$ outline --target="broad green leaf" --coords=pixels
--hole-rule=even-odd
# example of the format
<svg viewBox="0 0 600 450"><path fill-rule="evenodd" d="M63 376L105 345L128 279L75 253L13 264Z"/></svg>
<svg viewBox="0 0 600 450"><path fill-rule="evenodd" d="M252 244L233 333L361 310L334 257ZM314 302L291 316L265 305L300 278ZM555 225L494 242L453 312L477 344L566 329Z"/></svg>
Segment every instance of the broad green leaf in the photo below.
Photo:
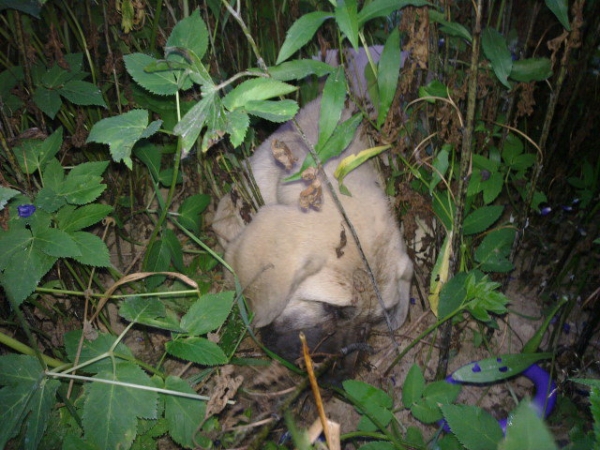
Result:
<svg viewBox="0 0 600 450"><path fill-rule="evenodd" d="M472 42L472 37L470 33L464 26L459 23L455 22L448 22L445 18L444 14L432 8L429 11L429 15L430 21L438 23L441 25L440 30L448 35L458 37L464 39L469 42Z"/></svg>
<svg viewBox="0 0 600 450"><path fill-rule="evenodd" d="M222 103L228 110L232 111L236 109L246 107L247 102L254 101L267 100L274 97L285 95L297 90L297 87L291 85L271 78L264 78L260 77L244 81L238 85L223 98Z"/></svg>
<svg viewBox="0 0 600 450"><path fill-rule="evenodd" d="M175 442L187 448L195 448L197 445L197 438L202 436L197 434L198 428L205 419L206 403L202 401L173 395L160 395L164 398L165 406L165 417L169 425L169 433ZM170 376L166 378L165 389L176 391L188 394L197 394L182 378Z"/></svg>
<svg viewBox="0 0 600 450"><path fill-rule="evenodd" d="M143 323L144 320L150 319L154 319L158 317L164 317L166 314L166 310L164 304L155 298L150 298L132 297L125 300L121 305L119 311L120 316L131 322Z"/></svg>
<svg viewBox="0 0 600 450"><path fill-rule="evenodd" d="M42 188L38 193L34 202L35 206L49 213L53 213L66 204L66 199L61 195L54 189L48 186Z"/></svg>
<svg viewBox="0 0 600 450"><path fill-rule="evenodd" d="M449 316L462 306L467 299L467 293L465 283L468 275L464 272L460 272L450 279L442 287L439 296L439 312L438 317L443 319Z"/></svg>
<svg viewBox="0 0 600 450"><path fill-rule="evenodd" d="M300 80L310 75L316 75L318 78L324 76L330 73L334 69L328 64L324 62L310 59L299 59L301 60L296 60L285 62L276 66L269 67L269 72L272 77L277 80L282 81Z"/></svg>
<svg viewBox="0 0 600 450"><path fill-rule="evenodd" d="M290 28L287 33L285 40L279 52L276 63L278 65L288 59L293 54L311 40L317 30L322 24L326 20L334 16L330 13L321 11L316 11L304 15L297 20Z"/></svg>
<svg viewBox="0 0 600 450"><path fill-rule="evenodd" d="M360 450L394 450L397 448L392 442L386 441L371 441L361 446L360 445Z"/></svg>
<svg viewBox="0 0 600 450"><path fill-rule="evenodd" d="M525 354L522 353L518 354L506 354L480 360L463 366L452 374L453 379L460 382L480 384L491 383L513 377L526 369L533 364L541 360L551 358L553 354L547 353L535 353Z"/></svg>
<svg viewBox="0 0 600 450"><path fill-rule="evenodd" d="M448 98L449 93L448 91L448 87L439 81L438 80L434 80L427 85L419 87L419 98L436 97L444 98ZM435 103L435 99L428 99L427 101L430 103Z"/></svg>
<svg viewBox="0 0 600 450"><path fill-rule="evenodd" d="M107 187L105 184L102 184L103 179L99 176L79 175L74 175L71 172L66 178L60 190L57 194L65 199L69 204L82 205L92 202L98 198Z"/></svg>
<svg viewBox="0 0 600 450"><path fill-rule="evenodd" d="M346 83L342 67L338 67L330 74L325 83L321 100L319 122L319 133L316 148L317 152L325 145L334 132L342 115L346 96Z"/></svg>
<svg viewBox="0 0 600 450"><path fill-rule="evenodd" d="M172 70L168 70L149 72L145 71L147 67L157 62L157 60L151 56L140 53L133 53L123 57L127 71L138 84L152 93L158 95L174 95L178 90L178 85L176 75L179 71Z"/></svg>
<svg viewBox="0 0 600 450"><path fill-rule="evenodd" d="M107 106L105 102L100 89L92 83L78 80L73 80L66 83L62 88L58 90L59 94L74 104L87 106L88 105L99 106L107 108Z"/></svg>
<svg viewBox="0 0 600 450"><path fill-rule="evenodd" d="M58 92L54 90L47 89L39 85L33 94L32 98L34 102L40 109L45 114L53 120L63 104L60 96Z"/></svg>
<svg viewBox="0 0 600 450"><path fill-rule="evenodd" d="M148 112L145 110L133 110L121 115L107 118L95 123L91 130L86 142L94 142L108 144L110 149L111 155L115 162L123 161L130 169L132 168L131 151L135 143L142 138L149 137L148 131L156 131L157 122L153 122L149 127L148 122Z"/></svg>
<svg viewBox="0 0 600 450"><path fill-rule="evenodd" d="M513 161L517 156L522 154L524 149L523 142L518 137L511 133L509 133L506 138L502 150L502 158L509 166L513 164Z"/></svg>
<svg viewBox="0 0 600 450"><path fill-rule="evenodd" d="M546 5L554 14L560 22L563 27L568 31L572 30L569 23L568 10L568 0L545 0Z"/></svg>
<svg viewBox="0 0 600 450"><path fill-rule="evenodd" d="M196 57L201 59L206 52L208 44L208 31L206 26L200 15L200 10L196 9L193 13L178 22L173 29L165 45L166 48L172 47L176 47L184 50L193 52Z"/></svg>
<svg viewBox="0 0 600 450"><path fill-rule="evenodd" d="M19 191L9 188L2 186L0 186L0 211L4 208L10 199L11 199L20 193Z"/></svg>
<svg viewBox="0 0 600 450"><path fill-rule="evenodd" d="M399 77L401 65L401 59L399 29L395 28L386 41L378 66L378 79L377 77L379 96L379 104L377 108L378 115L377 120L378 127L384 123L391 105L394 99Z"/></svg>
<svg viewBox="0 0 600 450"><path fill-rule="evenodd" d="M65 178L65 171L61 164L57 158L53 157L46 163L43 172L43 182L44 188L51 188L51 190L55 192L59 190L63 183Z"/></svg>
<svg viewBox="0 0 600 450"><path fill-rule="evenodd" d="M170 254L169 247L163 239L160 239L153 242L148 249L143 270L149 272L161 272L168 271L170 266ZM155 275L146 278L146 282L149 289L155 288L164 282L166 275Z"/></svg>
<svg viewBox="0 0 600 450"><path fill-rule="evenodd" d="M82 419L85 439L102 449L129 448L136 436L137 418L156 419L157 415L158 393L151 391L97 382L92 382L87 389L88 394L84 403ZM153 385L150 379L140 367L133 363L127 362L120 362L115 365L116 372L109 371L99 372L94 378L123 382L144 386L152 387Z"/></svg>
<svg viewBox="0 0 600 450"><path fill-rule="evenodd" d="M158 181L160 170L162 153L159 148L153 144L147 141L143 141L134 147L133 151L134 155L140 159L145 164L149 171L154 182Z"/></svg>
<svg viewBox="0 0 600 450"><path fill-rule="evenodd" d="M189 337L187 338L182 338L167 342L166 347L167 352L172 355L182 359L203 365L212 366L227 363L228 360L226 356L218 345L206 339L197 337Z"/></svg>
<svg viewBox="0 0 600 450"><path fill-rule="evenodd" d="M546 58L531 58L515 61L514 61L510 74L510 78L519 82L542 81L551 77L553 73L550 59Z"/></svg>
<svg viewBox="0 0 600 450"><path fill-rule="evenodd" d="M104 218L114 210L110 205L98 204L90 204L77 208L72 205L66 205L59 210L57 214L57 220L59 229L69 233L81 230L95 224Z"/></svg>
<svg viewBox="0 0 600 450"><path fill-rule="evenodd" d="M250 117L245 111L238 109L227 113L227 122L226 131L230 136L231 145L238 148L243 142L250 124Z"/></svg>
<svg viewBox="0 0 600 450"><path fill-rule="evenodd" d="M480 269L487 272L508 272L514 268L513 264L507 259L510 253L515 236L515 230L510 228L504 228L493 231L486 236L475 252L475 259L481 264Z"/></svg>
<svg viewBox="0 0 600 450"><path fill-rule="evenodd" d="M31 174L38 170L43 170L47 163L51 161L61 148L63 137L63 130L60 126L55 132L43 141L35 140L27 140L13 150L21 169L27 174Z"/></svg>
<svg viewBox="0 0 600 450"><path fill-rule="evenodd" d="M198 234L200 229L201 221L201 215L211 202L211 197L206 194L196 194L185 199L181 204L178 210L179 215L178 220L179 223L188 230Z"/></svg>
<svg viewBox="0 0 600 450"><path fill-rule="evenodd" d="M423 394L425 386L425 379L418 365L413 364L407 374L402 391L402 402L405 407L409 408L421 398Z"/></svg>
<svg viewBox="0 0 600 450"><path fill-rule="evenodd" d="M73 362L77 359L80 365L107 353L115 345L116 337L105 333L99 333L95 340L84 339L82 344L81 351L79 351L79 345L81 340L82 330L74 330L64 334L64 338L65 348L69 361ZM106 356L105 358L85 366L86 373L92 373L96 374L105 371L110 371L113 367L113 362L110 357ZM130 359L134 357L130 349L120 341L114 350L115 354L120 355ZM116 362L124 361L117 357Z"/></svg>
<svg viewBox="0 0 600 450"><path fill-rule="evenodd" d="M97 236L88 232L80 231L69 233L77 245L82 255L73 258L77 261L84 264L96 267L107 267L111 266L110 258L108 249L105 243Z"/></svg>
<svg viewBox="0 0 600 450"><path fill-rule="evenodd" d="M47 428L49 417L56 404L56 393L61 383L57 380L45 378L31 386L30 391L35 390L27 406L30 411L26 421L26 430L24 438L24 450L37 450Z"/></svg>
<svg viewBox="0 0 600 450"><path fill-rule="evenodd" d="M482 409L474 406L460 405L443 405L441 408L445 418L454 434L467 450L496 450L499 443L503 436L502 431L497 421L488 413Z"/></svg>
<svg viewBox="0 0 600 450"><path fill-rule="evenodd" d="M450 164L449 163L449 157L451 149L451 146L446 144L442 148L437 154L434 159L432 164L433 168L431 178L429 185L429 190L430 196L438 184L445 176Z"/></svg>
<svg viewBox="0 0 600 450"><path fill-rule="evenodd" d="M338 1L335 10L335 20L340 30L348 39L355 50L358 50L358 32L359 28L358 23L357 4L356 0L345 0L343 1Z"/></svg>
<svg viewBox="0 0 600 450"><path fill-rule="evenodd" d="M70 257L72 258L81 256L80 250L71 236L64 231L54 228L48 228L34 234L36 240L35 244L37 248L48 255L53 257L64 258Z"/></svg>
<svg viewBox="0 0 600 450"><path fill-rule="evenodd" d="M6 268L10 263L12 256L18 253L22 256L25 253L27 248L33 243L33 237L31 231L26 229L12 228L5 232L0 230L0 272Z"/></svg>
<svg viewBox="0 0 600 450"><path fill-rule="evenodd" d="M67 434L63 440L63 444L60 450L100 450L96 446L86 441L81 437L77 436L73 434Z"/></svg>
<svg viewBox="0 0 600 450"><path fill-rule="evenodd" d="M542 419L538 417L530 401L522 401L510 415L507 426L505 439L496 447L500 450L537 450L541 449L550 450L558 450L558 447L550 431Z"/></svg>
<svg viewBox="0 0 600 450"><path fill-rule="evenodd" d="M500 82L509 89L512 87L508 79L513 66L512 56L505 39L496 29L489 27L482 32L482 48L486 57L489 59L493 70Z"/></svg>
<svg viewBox="0 0 600 450"><path fill-rule="evenodd" d="M163 233L163 238L169 250L170 256L173 266L177 271L182 272L185 270L183 259L183 251L181 243L178 237L172 229L166 228Z"/></svg>
<svg viewBox="0 0 600 450"><path fill-rule="evenodd" d="M245 108L248 114L263 118L272 122L280 123L292 119L296 114L298 110L298 105L296 101L292 100L280 100L276 101L261 100L257 101L250 101L246 103Z"/></svg>
<svg viewBox="0 0 600 450"><path fill-rule="evenodd" d="M391 410L394 403L389 395L382 390L362 381L356 380L345 380L343 384L344 389L354 405L364 414L357 428L362 431L375 431L380 428L377 425L385 427L389 424L393 417ZM372 422L370 418L371 416L378 424Z"/></svg>
<svg viewBox="0 0 600 450"><path fill-rule="evenodd" d="M174 129L174 133L182 138L181 144L184 153L189 153L205 125L208 115L215 109L221 110L221 105L218 97L214 92L210 94L204 95L202 99L188 111Z"/></svg>
<svg viewBox="0 0 600 450"><path fill-rule="evenodd" d="M216 294L208 294L204 295L193 304L185 315L181 318L181 327L185 329L189 333L193 335L203 335L220 327L224 322L230 313L233 303L235 293L232 291L224 291Z"/></svg>
<svg viewBox="0 0 600 450"><path fill-rule="evenodd" d="M374 0L364 7L358 14L358 24L360 29L366 22L375 18L388 17L393 12L408 6L422 7L423 6L433 6L429 2L421 0Z"/></svg>
<svg viewBox="0 0 600 450"><path fill-rule="evenodd" d="M490 206L484 206L477 209L466 216L463 222L463 235L470 235L482 232L491 227L500 217L505 207L501 205L492 205Z"/></svg>

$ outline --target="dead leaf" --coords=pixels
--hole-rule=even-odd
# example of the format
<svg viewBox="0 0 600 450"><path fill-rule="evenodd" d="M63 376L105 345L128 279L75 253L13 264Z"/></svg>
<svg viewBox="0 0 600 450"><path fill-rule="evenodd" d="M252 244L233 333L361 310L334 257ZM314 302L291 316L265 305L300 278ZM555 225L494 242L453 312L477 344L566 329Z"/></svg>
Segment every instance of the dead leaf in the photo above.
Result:
<svg viewBox="0 0 600 450"><path fill-rule="evenodd" d="M312 181L316 179L317 177L318 171L316 167L309 167L303 171L301 175L301 178L306 181Z"/></svg>
<svg viewBox="0 0 600 450"><path fill-rule="evenodd" d="M289 171L292 167L298 160L293 154L285 142L275 139L271 139L271 147L272 153L275 159L285 167L285 169Z"/></svg>
<svg viewBox="0 0 600 450"><path fill-rule="evenodd" d="M321 182L315 179L309 186L300 193L300 199L299 201L301 208L306 209L312 208L318 210L319 210L322 204L322 191Z"/></svg>
<svg viewBox="0 0 600 450"><path fill-rule="evenodd" d="M339 246L335 248L336 254L338 259L341 258L344 254L343 248L345 247L347 243L347 239L345 229L342 223L342 229L340 233L340 242Z"/></svg>
<svg viewBox="0 0 600 450"><path fill-rule="evenodd" d="M240 375L234 378L231 375L234 369L230 366L225 366L220 373L215 379L216 385L207 404L206 413L206 419L221 412L225 407L230 399L234 397L243 380L243 376Z"/></svg>

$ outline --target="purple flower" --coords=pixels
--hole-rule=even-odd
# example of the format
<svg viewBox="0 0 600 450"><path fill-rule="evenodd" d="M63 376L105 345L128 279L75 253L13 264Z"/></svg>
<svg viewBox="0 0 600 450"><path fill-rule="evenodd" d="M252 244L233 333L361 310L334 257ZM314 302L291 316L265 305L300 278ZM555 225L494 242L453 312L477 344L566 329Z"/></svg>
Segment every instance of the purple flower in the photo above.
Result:
<svg viewBox="0 0 600 450"><path fill-rule="evenodd" d="M18 214L20 218L27 218L31 216L36 210L35 206L31 204L26 204L22 205L19 205L17 208Z"/></svg>
<svg viewBox="0 0 600 450"><path fill-rule="evenodd" d="M540 204L540 209L539 211L540 215L545 216L549 214L552 210L552 208L547 204Z"/></svg>

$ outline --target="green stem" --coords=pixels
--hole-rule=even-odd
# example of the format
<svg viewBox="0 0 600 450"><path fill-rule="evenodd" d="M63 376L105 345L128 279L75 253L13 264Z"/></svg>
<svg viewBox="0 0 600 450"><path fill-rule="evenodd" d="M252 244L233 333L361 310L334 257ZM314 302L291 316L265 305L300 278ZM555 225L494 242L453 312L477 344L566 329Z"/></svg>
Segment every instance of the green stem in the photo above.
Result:
<svg viewBox="0 0 600 450"><path fill-rule="evenodd" d="M38 351L7 335L3 333L0 333L0 343L22 354L27 355L34 356L38 356L38 360L40 357L44 365L51 367L58 367L66 365L61 361L42 354Z"/></svg>

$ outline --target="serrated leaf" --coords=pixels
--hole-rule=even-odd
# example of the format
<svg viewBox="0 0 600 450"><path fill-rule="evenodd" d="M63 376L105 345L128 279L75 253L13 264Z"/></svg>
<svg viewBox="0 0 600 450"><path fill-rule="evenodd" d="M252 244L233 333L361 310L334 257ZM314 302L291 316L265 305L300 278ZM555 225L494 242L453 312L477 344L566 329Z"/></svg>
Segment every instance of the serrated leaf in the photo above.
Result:
<svg viewBox="0 0 600 450"><path fill-rule="evenodd" d="M233 303L234 295L234 291L225 291L215 294L205 294L193 304L185 315L181 318L181 327L185 329L189 333L193 335L203 335L220 327L224 322L230 313Z"/></svg>
<svg viewBox="0 0 600 450"><path fill-rule="evenodd" d="M206 408L206 403L202 401L173 395L160 395L164 398L165 406L165 417L169 425L169 434L178 444L188 448L194 448L198 445L195 439L199 425L204 421ZM170 376L166 378L165 389L176 391L188 394L197 394L185 381L178 377Z"/></svg>
<svg viewBox="0 0 600 450"><path fill-rule="evenodd" d="M295 91L298 87L270 78L259 77L245 81L238 85L223 98L222 103L228 110L232 111L239 108L244 108L248 102L255 101L267 100L271 98L285 95Z"/></svg>
<svg viewBox="0 0 600 450"><path fill-rule="evenodd" d="M288 61L275 66L269 67L269 72L274 79L282 81L300 80L310 75L316 75L317 77L321 77L331 73L334 69L328 64L324 62L310 59L300 59L298 60Z"/></svg>
<svg viewBox="0 0 600 450"><path fill-rule="evenodd" d="M280 123L290 120L295 116L299 108L297 102L293 100L280 100L276 101L260 100L258 101L250 101L246 103L245 108L248 114L256 116L273 122Z"/></svg>
<svg viewBox="0 0 600 450"><path fill-rule="evenodd" d="M61 208L57 214L57 219L58 227L62 230L69 233L81 230L95 224L104 218L114 210L110 205L98 204L90 204L77 208L72 205L67 205Z"/></svg>
<svg viewBox="0 0 600 450"><path fill-rule="evenodd" d="M551 77L553 73L550 59L546 58L529 58L526 59L514 61L512 69L510 73L510 78L514 80L522 82L541 81L545 80Z"/></svg>
<svg viewBox="0 0 600 450"><path fill-rule="evenodd" d="M541 360L550 358L553 355L549 353L535 353L525 354L521 353L519 354L506 354L480 360L463 366L457 370L451 375L454 380L464 383L470 383L481 384L490 383L506 379L514 376L522 372L535 363Z"/></svg>
<svg viewBox="0 0 600 450"><path fill-rule="evenodd" d="M76 257L81 256L80 250L75 242L70 235L63 231L55 228L48 228L34 234L36 240L35 244L38 249L50 256L59 258Z"/></svg>
<svg viewBox="0 0 600 450"><path fill-rule="evenodd" d="M560 22L563 27L568 31L572 30L569 23L568 12L568 0L545 0L546 5L554 14Z"/></svg>
<svg viewBox="0 0 600 450"><path fill-rule="evenodd" d="M82 330L74 330L64 334L64 338L65 348L69 361L73 362L78 359L79 365L105 354L112 349L116 341L116 337L105 333L99 333L95 340L84 339L82 345L81 350L79 350L79 345L81 340ZM92 373L96 374L105 371L110 371L113 367L113 362L110 357L106 357L84 367L87 373ZM129 348L120 341L113 350L116 355L121 355L127 358L135 358ZM116 357L117 362L124 361Z"/></svg>
<svg viewBox="0 0 600 450"><path fill-rule="evenodd" d="M338 67L330 74L325 83L321 100L319 120L319 132L316 147L317 152L324 146L333 134L342 115L346 94L346 83L342 66Z"/></svg>
<svg viewBox="0 0 600 450"><path fill-rule="evenodd" d="M348 39L355 50L358 50L358 32L359 28L358 23L357 4L356 0L344 0L346 1L337 2L335 9L335 20L340 30Z"/></svg>
<svg viewBox="0 0 600 450"><path fill-rule="evenodd" d="M66 204L66 199L57 192L54 188L48 186L42 188L38 193L34 202L35 206L49 213L53 213Z"/></svg>
<svg viewBox="0 0 600 450"><path fill-rule="evenodd" d="M60 95L54 90L47 89L40 86L34 91L32 98L35 104L39 107L42 112L52 119L55 118L62 105L62 101Z"/></svg>
<svg viewBox="0 0 600 450"><path fill-rule="evenodd" d="M365 6L358 15L358 24L360 29L367 21L377 18L390 16L389 15L393 12L408 6L422 7L423 6L431 6L431 3L421 0L374 0Z"/></svg>
<svg viewBox="0 0 600 450"><path fill-rule="evenodd" d="M393 402L390 396L382 390L362 381L356 380L347 380L342 383L348 397L349 397L357 408L364 414L359 422L358 429L362 431L374 431L389 424L393 417L391 410ZM374 424L371 418L376 422Z"/></svg>
<svg viewBox="0 0 600 450"><path fill-rule="evenodd" d="M77 245L81 253L81 255L74 258L78 262L96 267L107 267L111 266L110 258L108 248L102 239L88 232L80 231L69 233Z"/></svg>
<svg viewBox="0 0 600 450"><path fill-rule="evenodd" d="M151 56L140 53L134 53L123 57L127 71L138 84L150 92L157 95L174 95L178 90L178 85L176 75L178 71L170 70L147 72L146 68L151 65L157 63L157 60Z"/></svg>
<svg viewBox="0 0 600 450"><path fill-rule="evenodd" d="M61 383L57 380L44 379L32 386L35 391L27 405L30 411L26 420L26 430L24 440L24 450L37 450L46 430L51 412L55 406L56 402L56 393Z"/></svg>
<svg viewBox="0 0 600 450"><path fill-rule="evenodd" d="M467 215L464 220L463 225L463 235L470 235L482 232L491 227L500 217L505 207L501 205L493 205L491 206L484 206L479 208Z"/></svg>
<svg viewBox="0 0 600 450"><path fill-rule="evenodd" d="M230 139L232 146L236 147L240 146L243 142L250 124L250 117L243 109L239 109L232 111L227 111L226 115L227 119L226 124L226 132L230 135ZM205 151L204 146L203 147L203 151Z"/></svg>
<svg viewBox="0 0 600 450"><path fill-rule="evenodd" d="M489 59L493 70L500 82L509 89L512 87L508 79L513 66L512 56L505 39L496 29L489 27L482 32L482 48L486 57Z"/></svg>
<svg viewBox="0 0 600 450"><path fill-rule="evenodd" d="M78 105L89 106L87 105L100 106L106 108L108 108L103 98L101 90L92 83L78 80L73 80L64 84L62 88L58 90L59 94L74 104Z"/></svg>
<svg viewBox="0 0 600 450"><path fill-rule="evenodd" d="M405 407L409 408L421 398L423 394L425 386L425 379L419 367L415 364L413 364L407 374L402 391L402 402Z"/></svg>
<svg viewBox="0 0 600 450"><path fill-rule="evenodd" d="M541 449L550 450L559 450L552 435L542 419L538 417L532 404L528 401L524 401L519 404L515 410L511 412L509 420L507 421L506 438L496 447L500 450L537 450Z"/></svg>
<svg viewBox="0 0 600 450"><path fill-rule="evenodd" d="M200 10L196 9L193 13L178 22L172 30L165 47L176 47L193 52L196 57L201 59L206 52L208 44L208 31L206 26L200 15Z"/></svg>
<svg viewBox="0 0 600 450"><path fill-rule="evenodd" d="M207 208L211 201L211 197L206 194L196 194L185 199L181 204L178 210L179 218L178 216L178 221L184 228L197 234L199 233L201 222L201 213Z"/></svg>
<svg viewBox="0 0 600 450"><path fill-rule="evenodd" d="M201 100L188 111L174 129L174 134L181 136L183 152L188 153L192 148L204 126L208 116L214 108L221 110L222 108L219 100L215 93L211 93L203 96Z"/></svg>
<svg viewBox="0 0 600 450"><path fill-rule="evenodd" d="M51 161L61 148L63 137L63 130L60 126L55 132L43 141L35 140L27 140L18 146L13 150L20 167L26 174L31 174L38 170L42 171L50 160Z"/></svg>
<svg viewBox="0 0 600 450"><path fill-rule="evenodd" d="M103 177L86 175L75 175L74 177L72 172L66 178L60 190L56 193L65 199L69 203L77 205L83 205L92 202L98 198L107 187L104 183L102 185Z"/></svg>
<svg viewBox="0 0 600 450"><path fill-rule="evenodd" d="M278 65L286 60L293 54L311 40L317 30L323 23L326 20L334 16L330 13L321 11L316 11L304 15L297 20L290 28L286 34L285 40L279 52L276 63Z"/></svg>
<svg viewBox="0 0 600 450"><path fill-rule="evenodd" d="M5 232L0 232L0 272L9 266L12 257L15 253L19 253L22 255L33 242L33 237L31 231L24 229L16 229L12 228Z"/></svg>
<svg viewBox="0 0 600 450"><path fill-rule="evenodd" d="M64 181L65 175L65 171L61 164L57 159L53 157L46 163L43 172L43 182L44 188L51 188L55 192L60 189L60 187Z"/></svg>
<svg viewBox="0 0 600 450"><path fill-rule="evenodd" d="M495 450L503 436L502 431L496 420L490 414L478 407L463 405L443 405L441 407L444 416L454 434L467 450Z"/></svg>
<svg viewBox="0 0 600 450"><path fill-rule="evenodd" d="M86 142L95 142L109 145L112 158L116 162L122 161L126 164L128 168L132 169L131 151L136 142L143 137L148 137L148 112L145 110L133 110L121 115L107 118L95 123L91 130Z"/></svg>
<svg viewBox="0 0 600 450"><path fill-rule="evenodd" d="M149 298L133 297L125 300L121 305L119 309L119 315L129 321L134 322L143 323L144 320L150 319L154 319L158 317L165 317L166 313L166 309L162 302L155 298Z"/></svg>
<svg viewBox="0 0 600 450"><path fill-rule="evenodd" d="M386 41L378 67L378 76L377 80L379 95L379 104L377 107L378 116L377 121L379 127L383 124L387 116L390 107L394 99L399 77L401 64L400 39L399 31L396 27Z"/></svg>
<svg viewBox="0 0 600 450"><path fill-rule="evenodd" d="M176 357L203 365L212 366L227 363L228 359L218 345L206 339L197 337L189 337L187 338L182 338L167 342L166 347L167 352Z"/></svg>
<svg viewBox="0 0 600 450"><path fill-rule="evenodd" d="M504 228L502 229L494 230L485 237L475 252L475 259L481 264L480 268L484 271L497 272L505 273L513 269L513 264L507 259L510 253L515 236L515 230L510 228Z"/></svg>
<svg viewBox="0 0 600 450"><path fill-rule="evenodd" d="M89 387L83 410L82 420L86 440L103 449L129 448L136 435L137 418L157 418L157 410L158 396L156 392L102 383L92 383ZM115 374L111 371L100 372L95 378L124 382L145 386L153 386L150 379L139 366L133 363L125 362L115 364Z"/></svg>

